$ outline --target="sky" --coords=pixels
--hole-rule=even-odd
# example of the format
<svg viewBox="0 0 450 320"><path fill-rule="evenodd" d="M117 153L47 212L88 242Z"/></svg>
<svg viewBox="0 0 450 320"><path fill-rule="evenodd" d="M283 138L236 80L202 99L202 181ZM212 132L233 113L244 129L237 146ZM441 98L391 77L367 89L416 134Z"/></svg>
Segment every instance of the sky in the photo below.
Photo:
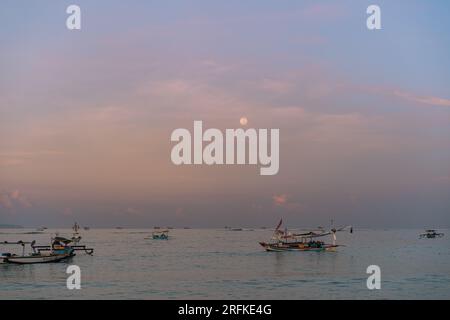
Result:
<svg viewBox="0 0 450 320"><path fill-rule="evenodd" d="M179 227L274 226L282 216L288 226L327 226L333 218L336 224L375 228L450 228L450 3L444 0L352 1L251 0L247 1L45 1L3 0L0 5L0 224L18 224L28 226L70 227L75 222L93 227L149 227L158 225ZM171 132L178 128L192 129L194 120L202 120L206 128L240 128L240 117L248 117L248 128L280 128L280 170L276 176L261 176L256 166L175 166L171 161ZM75 3L81 7L82 30L71 31L66 28L66 7ZM382 30L368 30L366 8L373 3L381 7Z"/></svg>

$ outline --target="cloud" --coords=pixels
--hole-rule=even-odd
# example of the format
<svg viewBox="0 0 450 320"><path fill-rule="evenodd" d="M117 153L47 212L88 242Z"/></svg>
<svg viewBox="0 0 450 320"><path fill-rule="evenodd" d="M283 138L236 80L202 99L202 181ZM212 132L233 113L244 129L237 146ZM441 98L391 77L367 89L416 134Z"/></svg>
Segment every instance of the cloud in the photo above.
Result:
<svg viewBox="0 0 450 320"><path fill-rule="evenodd" d="M450 176L446 175L442 175L444 176L440 176L433 179L435 182L439 183L443 183L445 184L450 183Z"/></svg>
<svg viewBox="0 0 450 320"><path fill-rule="evenodd" d="M272 198L274 205L281 206L285 205L287 202L287 195L285 194L281 194L279 195L274 195Z"/></svg>
<svg viewBox="0 0 450 320"><path fill-rule="evenodd" d="M11 209L13 206L10 196L7 194L0 194L0 205L4 207L4 208Z"/></svg>
<svg viewBox="0 0 450 320"><path fill-rule="evenodd" d="M176 217L180 217L184 216L185 211L184 208L180 207L178 207L175 212Z"/></svg>
<svg viewBox="0 0 450 320"><path fill-rule="evenodd" d="M125 214L128 215L134 216L138 216L142 215L142 212L139 210L133 207L129 207L125 210Z"/></svg>
<svg viewBox="0 0 450 320"><path fill-rule="evenodd" d="M7 209L24 208L28 208L32 207L32 204L30 200L18 190L14 190L9 192L0 193L0 206L2 206Z"/></svg>
<svg viewBox="0 0 450 320"><path fill-rule="evenodd" d="M233 70L233 66L220 63L214 60L204 60L200 63L200 67L205 67L206 71L211 73L214 74L222 75L228 73L228 72Z"/></svg>
<svg viewBox="0 0 450 320"><path fill-rule="evenodd" d="M340 4L325 4L313 4L305 8L302 13L302 16L306 18L326 20L336 19L344 16L344 10Z"/></svg>
<svg viewBox="0 0 450 320"><path fill-rule="evenodd" d="M263 78L261 85L262 89L268 92L278 94L284 94L289 92L293 89L293 85L291 82L285 81L277 80L266 78L264 80Z"/></svg>
<svg viewBox="0 0 450 320"><path fill-rule="evenodd" d="M435 106L437 106L450 107L450 99L440 98L441 97L427 96L419 96L412 93L402 91L398 90L395 90L394 93L395 96L414 102L424 104Z"/></svg>
<svg viewBox="0 0 450 320"><path fill-rule="evenodd" d="M0 152L0 167L2 166L6 167L15 166L21 165L36 159L43 158L49 156L56 156L64 154L63 152L55 150L38 150L34 151L30 151Z"/></svg>
<svg viewBox="0 0 450 320"><path fill-rule="evenodd" d="M274 195L272 198L273 205L276 207L282 208L290 212L298 211L302 209L302 205L299 202L291 201L289 196L286 194L281 194L277 195Z"/></svg>
<svg viewBox="0 0 450 320"><path fill-rule="evenodd" d="M64 208L63 213L64 216L73 216L73 210L70 208Z"/></svg>

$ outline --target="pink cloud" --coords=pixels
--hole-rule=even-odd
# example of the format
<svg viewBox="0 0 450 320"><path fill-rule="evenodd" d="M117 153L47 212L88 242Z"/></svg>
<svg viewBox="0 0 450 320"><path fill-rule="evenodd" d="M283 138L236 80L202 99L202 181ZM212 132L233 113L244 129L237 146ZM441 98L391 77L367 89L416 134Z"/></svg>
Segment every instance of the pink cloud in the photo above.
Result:
<svg viewBox="0 0 450 320"><path fill-rule="evenodd" d="M13 209L17 207L24 208L28 208L32 207L32 204L26 196L22 194L19 190L14 190L14 191L1 194L0 195L0 205L7 209Z"/></svg>
<svg viewBox="0 0 450 320"><path fill-rule="evenodd" d="M303 11L303 15L304 17L317 19L328 20L338 18L343 16L344 12L339 4L314 4L305 8Z"/></svg>
<svg viewBox="0 0 450 320"><path fill-rule="evenodd" d="M293 88L293 84L287 81L283 81L266 78L262 80L262 84L261 85L262 89L269 92L278 94L282 94L290 92Z"/></svg>
<svg viewBox="0 0 450 320"><path fill-rule="evenodd" d="M282 206L286 204L287 202L287 195L285 194L282 194L278 195L274 195L272 198L274 204L278 206Z"/></svg>
<svg viewBox="0 0 450 320"><path fill-rule="evenodd" d="M175 214L177 217L182 217L184 214L184 209L180 207L176 209Z"/></svg>
<svg viewBox="0 0 450 320"><path fill-rule="evenodd" d="M131 207L130 207L125 210L125 214L129 215L133 215L137 216L142 215L142 212L139 210L135 208Z"/></svg>
<svg viewBox="0 0 450 320"><path fill-rule="evenodd" d="M73 214L73 212L71 208L65 208L63 211L63 215L66 216L72 216Z"/></svg>
<svg viewBox="0 0 450 320"><path fill-rule="evenodd" d="M283 208L289 212L294 212L298 211L302 209L302 205L300 203L293 201L290 200L288 195L284 194L280 194L278 195L274 195L272 198L273 204L274 206Z"/></svg>
<svg viewBox="0 0 450 320"><path fill-rule="evenodd" d="M4 208L11 209L13 205L9 196L10 195L4 194L0 194L0 205L4 207Z"/></svg>

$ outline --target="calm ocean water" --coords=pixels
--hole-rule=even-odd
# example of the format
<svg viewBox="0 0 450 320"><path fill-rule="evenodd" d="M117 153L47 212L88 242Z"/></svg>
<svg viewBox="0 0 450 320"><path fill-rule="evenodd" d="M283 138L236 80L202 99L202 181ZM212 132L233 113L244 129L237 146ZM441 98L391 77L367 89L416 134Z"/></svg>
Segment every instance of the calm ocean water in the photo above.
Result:
<svg viewBox="0 0 450 320"><path fill-rule="evenodd" d="M445 233L445 237L440 239L419 239L418 235L423 230L356 230L352 235L344 232L338 234L338 243L347 245L335 253L327 252L318 253L298 252L270 253L262 250L257 241L267 241L273 232L269 230L235 231L205 229L171 230L171 240L144 240L151 231L126 229L121 230L94 229L82 232L82 243L95 248L94 257L80 253L67 262L52 264L30 265L0 265L0 299L259 299L450 299L450 230L439 230ZM55 230L47 230L45 234L33 235L21 234L30 230L4 230L0 231L0 241L35 240L40 244L48 244ZM68 290L66 286L66 267L72 264L80 266L82 273L82 290ZM366 286L366 267L373 264L379 265L382 273L382 290L368 290ZM61 235L70 235L70 230L59 230ZM0 245L1 253L12 249Z"/></svg>

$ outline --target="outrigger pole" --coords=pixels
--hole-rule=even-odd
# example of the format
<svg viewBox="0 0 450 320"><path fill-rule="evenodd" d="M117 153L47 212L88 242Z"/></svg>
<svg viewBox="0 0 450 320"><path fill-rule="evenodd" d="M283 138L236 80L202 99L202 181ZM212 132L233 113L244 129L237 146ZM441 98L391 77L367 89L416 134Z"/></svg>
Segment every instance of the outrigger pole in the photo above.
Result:
<svg viewBox="0 0 450 320"><path fill-rule="evenodd" d="M29 244L33 249L34 251L34 247L33 247L36 242L35 240L31 241L32 242L28 242L22 241L21 240L16 242L12 242L6 241L0 242L0 245L21 245L23 250L23 256L25 253L25 245Z"/></svg>
<svg viewBox="0 0 450 320"><path fill-rule="evenodd" d="M83 251L87 254L89 255L93 255L94 249L92 248L86 248L86 246L84 245L69 245L70 248L74 250L72 251ZM41 245L37 246L32 246L33 249L37 249L38 252L45 251L51 251L53 250L52 246L44 245Z"/></svg>
<svg viewBox="0 0 450 320"><path fill-rule="evenodd" d="M25 251L25 245L30 245L34 252L37 250L38 252L45 251L52 251L54 247L47 245L35 245L36 241L27 242L23 241L12 242L6 241L2 241L4 242L0 242L0 245L21 245L23 248L23 255ZM89 255L93 255L94 249L92 248L86 248L86 245L71 245L73 246L69 246L75 251L83 251L87 254Z"/></svg>

